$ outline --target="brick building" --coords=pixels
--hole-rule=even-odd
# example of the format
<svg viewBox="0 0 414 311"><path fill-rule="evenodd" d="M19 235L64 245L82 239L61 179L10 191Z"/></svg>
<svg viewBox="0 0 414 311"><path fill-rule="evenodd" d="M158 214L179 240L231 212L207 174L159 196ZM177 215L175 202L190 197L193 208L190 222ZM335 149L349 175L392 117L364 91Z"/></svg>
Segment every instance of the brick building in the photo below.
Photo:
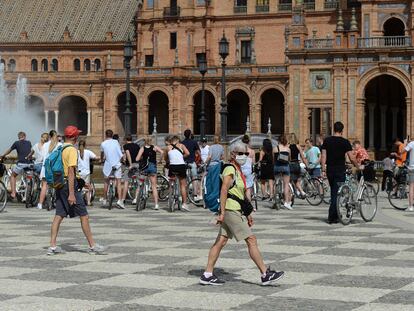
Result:
<svg viewBox="0 0 414 311"><path fill-rule="evenodd" d="M201 76L197 68L197 58L206 57L209 69L206 75L206 96L207 134L220 133L220 92L221 62L218 52L218 43L224 32L230 43L230 53L226 61L228 116L228 134L237 136L248 130L252 133L267 133L270 118L272 133L295 132L302 140L313 133L329 135L333 121L343 120L347 137L363 140L366 146L378 151L389 148L394 137L413 134L412 91L412 32L414 6L412 1L320 0L293 1L287 0L116 0L76 0L65 2L65 7L57 0L17 1L7 0L0 13L0 54L8 69L7 78L12 82L18 72L28 77L32 104L37 103L46 113L48 126L55 123L61 128L67 121L67 110L75 111L78 118L69 120L81 123L94 142L101 139L104 128L112 127L122 134L122 113L125 106L125 74L122 55L123 44L129 35L136 38L136 57L133 61L132 80L133 127L138 136L152 132L155 116L158 133L179 132L188 127L199 130ZM49 66L45 71L43 59L48 60ZM58 61L58 69L53 66L54 58ZM21 18L13 18L18 11Z"/></svg>

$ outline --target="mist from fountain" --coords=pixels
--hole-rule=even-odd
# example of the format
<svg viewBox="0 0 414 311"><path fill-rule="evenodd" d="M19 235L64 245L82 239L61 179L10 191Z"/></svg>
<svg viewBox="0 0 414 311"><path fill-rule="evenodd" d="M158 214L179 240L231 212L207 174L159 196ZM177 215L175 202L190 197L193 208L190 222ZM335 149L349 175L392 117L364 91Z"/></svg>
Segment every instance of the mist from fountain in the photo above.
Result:
<svg viewBox="0 0 414 311"><path fill-rule="evenodd" d="M18 76L16 83L16 87L14 92L10 92L5 79L5 71L4 64L0 62L0 154L2 154L5 150L11 146L13 142L17 140L17 132L24 131L27 135L27 139L31 141L33 145L39 140L41 133L45 131L44 125L44 121L42 120L28 108L28 100L27 79L20 74Z"/></svg>

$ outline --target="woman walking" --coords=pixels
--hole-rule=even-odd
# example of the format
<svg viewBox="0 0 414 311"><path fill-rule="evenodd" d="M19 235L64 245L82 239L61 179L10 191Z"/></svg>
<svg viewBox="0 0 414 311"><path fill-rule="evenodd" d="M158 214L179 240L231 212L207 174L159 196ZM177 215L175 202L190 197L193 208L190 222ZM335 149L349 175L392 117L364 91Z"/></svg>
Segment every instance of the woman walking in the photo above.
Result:
<svg viewBox="0 0 414 311"><path fill-rule="evenodd" d="M284 202L283 206L288 210L292 210L291 201L292 200L291 195L289 183L290 183L290 170L289 166L290 154L291 150L290 150L286 136L283 134L279 139L278 145L273 149L274 157L274 171L276 176L282 175L284 190L283 188L284 198Z"/></svg>
<svg viewBox="0 0 414 311"><path fill-rule="evenodd" d="M160 153L162 158L163 150L157 146L152 145L152 139L150 135L145 138L145 143L143 148L141 148L135 160L139 163L148 163L147 167L141 172L147 174L150 180L152 188L152 192L155 205L153 210L158 210L159 208L158 202L157 179L157 168L156 153Z"/></svg>
<svg viewBox="0 0 414 311"><path fill-rule="evenodd" d="M273 200L274 190L274 170L273 151L273 147L270 139L264 139L262 145L260 152L259 158L260 166L260 177L262 196L263 200L269 199L271 201ZM269 191L266 191L266 183L269 187Z"/></svg>

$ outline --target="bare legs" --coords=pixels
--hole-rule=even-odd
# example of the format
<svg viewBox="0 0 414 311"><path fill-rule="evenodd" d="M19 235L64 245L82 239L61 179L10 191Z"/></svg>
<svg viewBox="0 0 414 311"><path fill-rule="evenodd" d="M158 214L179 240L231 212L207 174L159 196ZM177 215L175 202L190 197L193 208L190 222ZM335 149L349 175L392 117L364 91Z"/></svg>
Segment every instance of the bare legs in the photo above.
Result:
<svg viewBox="0 0 414 311"><path fill-rule="evenodd" d="M89 216L87 215L85 216L81 216L80 219L82 229L90 247L93 247L95 244L90 227L89 220ZM59 231L60 225L63 221L63 217L56 215L53 220L51 228L51 235L50 246L52 247L56 247L56 243L57 237Z"/></svg>
<svg viewBox="0 0 414 311"><path fill-rule="evenodd" d="M155 175L150 175L149 177L152 187L153 198L154 200L155 205L159 204L158 203L158 198L157 181L157 176Z"/></svg>

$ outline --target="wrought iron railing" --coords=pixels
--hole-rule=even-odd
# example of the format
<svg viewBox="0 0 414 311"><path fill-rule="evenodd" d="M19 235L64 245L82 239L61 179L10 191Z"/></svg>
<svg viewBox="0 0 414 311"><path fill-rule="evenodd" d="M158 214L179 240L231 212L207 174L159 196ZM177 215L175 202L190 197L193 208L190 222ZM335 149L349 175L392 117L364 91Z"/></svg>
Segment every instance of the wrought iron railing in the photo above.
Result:
<svg viewBox="0 0 414 311"><path fill-rule="evenodd" d="M324 3L324 9L326 10L337 9L339 5L339 2L338 1L326 0Z"/></svg>
<svg viewBox="0 0 414 311"><path fill-rule="evenodd" d="M180 7L176 6L178 7L164 7L163 16L166 17L179 17L180 15Z"/></svg>
<svg viewBox="0 0 414 311"><path fill-rule="evenodd" d="M315 2L307 2L303 3L303 5L304 9L310 11L314 11L315 9Z"/></svg>
<svg viewBox="0 0 414 311"><path fill-rule="evenodd" d="M278 11L291 11L292 9L292 4L290 3L279 3L278 7Z"/></svg>
<svg viewBox="0 0 414 311"><path fill-rule="evenodd" d="M307 39L304 41L304 45L305 49L322 49L333 48L333 44L334 40L332 39Z"/></svg>
<svg viewBox="0 0 414 311"><path fill-rule="evenodd" d="M258 13L269 12L269 5L257 5L256 8L256 12Z"/></svg>
<svg viewBox="0 0 414 311"><path fill-rule="evenodd" d="M374 37L358 38L358 47L361 48L380 48L401 47L406 47L411 46L411 38L406 36L385 36L383 37Z"/></svg>
<svg viewBox="0 0 414 311"><path fill-rule="evenodd" d="M241 14L247 13L247 6L234 6L234 13Z"/></svg>

